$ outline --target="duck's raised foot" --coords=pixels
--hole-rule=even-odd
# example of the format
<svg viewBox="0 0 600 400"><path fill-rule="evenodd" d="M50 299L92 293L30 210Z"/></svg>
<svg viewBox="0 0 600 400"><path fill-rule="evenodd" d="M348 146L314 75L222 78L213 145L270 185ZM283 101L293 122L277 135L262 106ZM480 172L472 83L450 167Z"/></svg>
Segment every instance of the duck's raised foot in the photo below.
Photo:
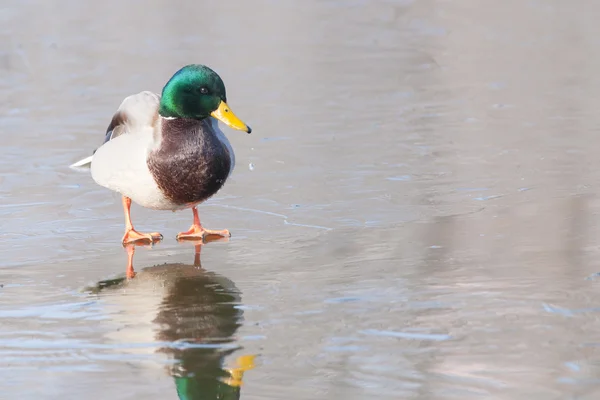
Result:
<svg viewBox="0 0 600 400"><path fill-rule="evenodd" d="M203 240L209 236L219 236L227 238L231 236L230 232L227 230L212 230L204 229L201 225L197 225L193 224L187 232L181 232L177 234L177 240Z"/></svg>
<svg viewBox="0 0 600 400"><path fill-rule="evenodd" d="M157 232L149 233L141 233L133 229L127 229L122 239L122 244L130 244L137 243L141 242L152 243L159 241L163 239L163 235Z"/></svg>

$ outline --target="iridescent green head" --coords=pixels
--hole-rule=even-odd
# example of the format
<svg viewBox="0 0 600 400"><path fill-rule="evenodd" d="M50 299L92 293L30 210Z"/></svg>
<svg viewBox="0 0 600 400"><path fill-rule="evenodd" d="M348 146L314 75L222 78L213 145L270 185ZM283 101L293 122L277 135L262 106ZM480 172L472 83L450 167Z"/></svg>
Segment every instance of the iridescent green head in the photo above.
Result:
<svg viewBox="0 0 600 400"><path fill-rule="evenodd" d="M159 111L160 115L164 117L196 119L201 120L211 116L221 121L232 128L250 133L252 129L237 118L226 103L226 91L224 83L218 74L207 66L196 64L192 64L184 67L175 73L163 88Z"/></svg>

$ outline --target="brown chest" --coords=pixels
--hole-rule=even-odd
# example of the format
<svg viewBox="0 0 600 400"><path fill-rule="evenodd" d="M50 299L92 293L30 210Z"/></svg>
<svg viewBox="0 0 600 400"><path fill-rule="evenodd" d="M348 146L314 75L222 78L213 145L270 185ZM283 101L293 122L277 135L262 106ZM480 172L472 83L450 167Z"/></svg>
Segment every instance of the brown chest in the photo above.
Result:
<svg viewBox="0 0 600 400"><path fill-rule="evenodd" d="M198 123L202 121L185 121L173 120L167 122L163 128L161 146L150 154L147 161L149 169L159 188L168 199L177 204L194 204L202 202L215 194L224 184L229 174L231 166L231 159L227 147L223 145L211 130L208 124Z"/></svg>

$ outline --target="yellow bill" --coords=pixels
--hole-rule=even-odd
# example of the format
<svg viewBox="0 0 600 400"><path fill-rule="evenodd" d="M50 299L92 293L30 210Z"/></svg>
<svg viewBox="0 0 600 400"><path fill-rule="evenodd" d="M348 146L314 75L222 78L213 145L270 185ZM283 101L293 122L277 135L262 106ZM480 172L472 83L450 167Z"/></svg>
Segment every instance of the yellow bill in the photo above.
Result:
<svg viewBox="0 0 600 400"><path fill-rule="evenodd" d="M222 100L217 110L213 111L211 114L211 116L217 119L233 129L244 131L251 134L252 129L243 122L232 112L227 104Z"/></svg>

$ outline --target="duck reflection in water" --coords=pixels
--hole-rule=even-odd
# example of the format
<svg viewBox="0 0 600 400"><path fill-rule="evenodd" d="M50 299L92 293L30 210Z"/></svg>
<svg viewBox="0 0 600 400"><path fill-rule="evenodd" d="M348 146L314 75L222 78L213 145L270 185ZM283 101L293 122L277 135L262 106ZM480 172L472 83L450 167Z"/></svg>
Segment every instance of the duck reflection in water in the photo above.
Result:
<svg viewBox="0 0 600 400"><path fill-rule="evenodd" d="M240 293L232 281L222 276L203 269L200 262L200 252L203 244L197 243L195 247L194 265L188 265L179 263L158 265L144 269L136 275L133 266L134 245L127 245L128 264L126 277L99 282L93 291L97 293L101 291L114 290L127 287L129 297L132 290L149 290L146 284L135 285L136 281L140 282L148 280L154 287L164 287L155 320L155 341L170 344L157 350L171 357L175 361L169 368L169 372L174 379L178 397L183 400L210 399L239 399L244 372L254 367L254 355L245 355L237 358L234 366L228 368L223 366L224 360L238 349L234 344L233 336L241 324L243 311L234 306L240 303Z"/></svg>

